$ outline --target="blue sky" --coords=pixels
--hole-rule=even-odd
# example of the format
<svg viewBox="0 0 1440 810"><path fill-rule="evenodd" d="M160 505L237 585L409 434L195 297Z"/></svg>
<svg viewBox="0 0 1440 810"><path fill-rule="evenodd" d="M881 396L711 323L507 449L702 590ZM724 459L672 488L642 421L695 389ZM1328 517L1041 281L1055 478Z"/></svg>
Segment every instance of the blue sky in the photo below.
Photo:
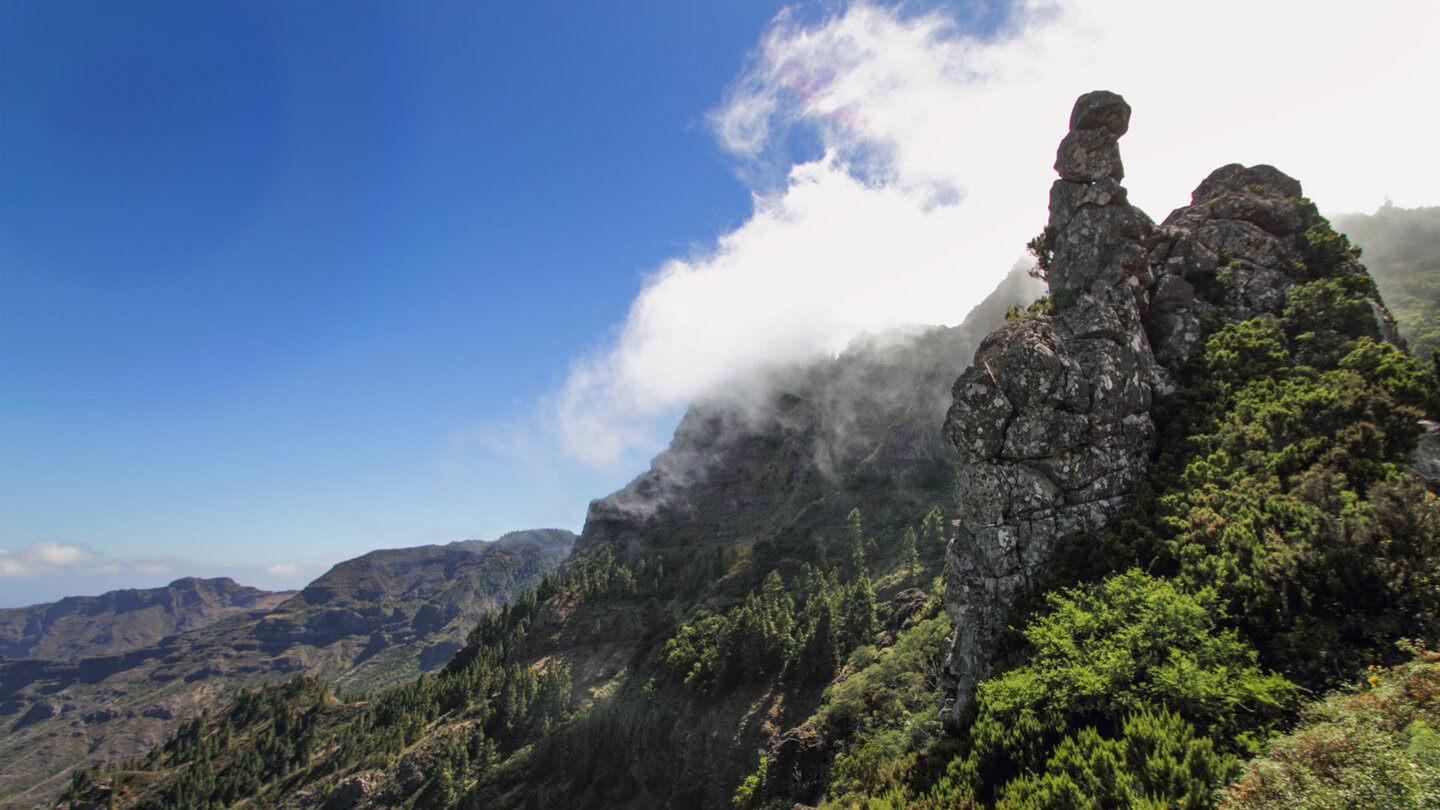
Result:
<svg viewBox="0 0 1440 810"><path fill-rule="evenodd" d="M1178 21L1144 3L1003 2L918 4L725 2L514 3L8 2L0 4L0 606L219 573L265 587L298 587L332 562L376 548L494 537L511 529L558 526L579 530L587 502L623 485L661 446L688 399L765 361L835 352L856 334L907 321L956 323L1011 265L1043 220L1050 161L1074 95L1103 85L1126 94L1138 112L1124 148L1133 198L1158 219L1212 168L1227 161L1271 162L1299 177L1325 210L1373 210L1388 195L1401 205L1435 204L1425 114L1397 102L1435 84L1433 3L1379 2L1347 19L1267 13L1226 0ZM1274 76L1298 57L1254 53L1255 64L1196 66L1174 57L1190 45L1156 39L1230 32L1243 13L1243 35L1263 43L1271 29L1313 45L1317 71L1292 87ZM1211 83L1177 100L1191 70ZM1355 126L1321 113L1339 97ZM1342 163L1366 159L1364 179Z"/></svg>
<svg viewBox="0 0 1440 810"><path fill-rule="evenodd" d="M14 551L40 538L87 545L115 558L162 557L263 564L477 536L533 525L579 526L586 501L623 482L624 474L583 474L517 488L511 459L447 458L448 434L483 419L512 418L563 379L570 357L621 320L646 268L746 215L749 195L727 168L701 119L777 7L776 3L631 3L597 14L594 3L4 3L0 47L0 438L3 457L0 543Z"/></svg>

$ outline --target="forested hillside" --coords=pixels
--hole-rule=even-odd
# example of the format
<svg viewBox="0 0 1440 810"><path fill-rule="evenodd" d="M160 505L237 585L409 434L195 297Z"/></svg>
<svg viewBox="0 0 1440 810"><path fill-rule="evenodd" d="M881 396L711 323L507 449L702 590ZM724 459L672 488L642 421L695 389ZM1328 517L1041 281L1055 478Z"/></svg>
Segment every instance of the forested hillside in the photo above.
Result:
<svg viewBox="0 0 1440 810"><path fill-rule="evenodd" d="M984 336L1004 321L1006 310L1034 299L1035 285L1021 270L958 329L930 328L858 342L839 357L770 376L751 398L722 397L695 403L666 453L631 486L595 503L572 560L531 594L480 625L444 671L375 695L347 694L305 678L248 699L270 710L219 713L185 729L192 743L171 743L120 769L86 771L73 794L147 806L226 806L246 797L255 806L420 806L729 807L736 788L756 766L756 752L791 738L833 757L836 731L799 732L853 651L889 649L920 623L929 642L905 641L906 707L927 713L925 734L938 734L935 655L948 628L936 590L947 533L942 507L954 483L941 427L952 382ZM823 784L828 765L793 788L813 792Z"/></svg>
<svg viewBox="0 0 1440 810"><path fill-rule="evenodd" d="M1352 214L1336 218L1336 228L1348 235L1353 242L1364 250L1364 259L1413 354L1424 359L1440 346L1440 208L1404 209L1387 204L1372 215Z"/></svg>
<svg viewBox="0 0 1440 810"><path fill-rule="evenodd" d="M191 723L145 756L76 772L61 806L347 808L796 808L1434 807L1440 800L1440 660L1440 501L1409 464L1423 418L1440 419L1440 386L1433 363L1406 353L1357 250L1321 217L1295 181L1271 167L1222 166L1159 226L1127 203L1116 141L1128 129L1130 108L1114 93L1082 96L1060 148L1049 223L1031 245L1051 294L985 336L935 330L853 352L768 385L760 402L698 402L651 471L595 506L574 557L536 589L478 624L444 670L375 694L343 694L304 675L263 688Z"/></svg>

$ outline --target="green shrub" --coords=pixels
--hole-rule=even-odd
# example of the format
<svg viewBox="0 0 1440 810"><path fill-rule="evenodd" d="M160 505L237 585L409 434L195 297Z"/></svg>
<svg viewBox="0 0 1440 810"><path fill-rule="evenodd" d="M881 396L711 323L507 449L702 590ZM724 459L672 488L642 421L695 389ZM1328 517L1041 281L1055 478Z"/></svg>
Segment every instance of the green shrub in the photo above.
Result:
<svg viewBox="0 0 1440 810"><path fill-rule="evenodd" d="M1440 655L1420 650L1411 661L1390 671L1373 667L1364 680L1351 691L1335 695L1311 706L1300 729L1272 742L1265 754L1246 765L1240 778L1231 785L1219 804L1227 810L1255 808L1321 808L1362 807L1377 810L1417 810L1440 807L1440 702Z"/></svg>

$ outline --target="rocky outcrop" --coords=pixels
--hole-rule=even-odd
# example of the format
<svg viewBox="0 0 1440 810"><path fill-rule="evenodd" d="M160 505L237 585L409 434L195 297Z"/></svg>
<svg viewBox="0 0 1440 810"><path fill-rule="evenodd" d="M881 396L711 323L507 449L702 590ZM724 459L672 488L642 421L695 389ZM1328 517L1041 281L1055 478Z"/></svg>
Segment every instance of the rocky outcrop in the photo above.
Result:
<svg viewBox="0 0 1440 810"><path fill-rule="evenodd" d="M956 381L944 434L958 450L958 534L947 555L947 608L958 629L946 670L962 706L988 671L990 657L1016 595L1042 573L1058 539L1082 531L1096 531L1129 500L1143 478L1156 433L1149 412L1157 379L1154 357L1141 326L1142 308L1153 277L1148 255L1156 228L1147 216L1127 203L1117 142L1129 125L1130 107L1113 93L1091 93L1078 101L1055 165L1062 178L1052 186L1050 220L1037 248L1050 285L1053 316L1011 321L983 342L972 366Z"/></svg>
<svg viewBox="0 0 1440 810"><path fill-rule="evenodd" d="M823 797L829 770L835 757L834 748L812 724L807 723L782 733L772 748L772 760L767 771L767 792L772 797L797 798L807 802L819 802ZM807 806L796 803L796 807Z"/></svg>
<svg viewBox="0 0 1440 810"><path fill-rule="evenodd" d="M1411 457L1411 469L1426 482L1433 491L1440 488L1440 424L1429 420L1424 420L1420 423L1424 431L1420 436Z"/></svg>
<svg viewBox="0 0 1440 810"><path fill-rule="evenodd" d="M348 810L361 806L365 801L373 796L383 779L383 774L375 771L368 771L342 778L327 797L322 810Z"/></svg>
<svg viewBox="0 0 1440 810"><path fill-rule="evenodd" d="M1318 236L1329 230L1296 181L1272 167L1229 165L1216 170L1196 188L1189 206L1176 210L1159 226L1127 201L1117 140L1129 129L1130 107L1119 95L1101 90L1081 96L1071 113L1070 130L1058 149L1048 224L1033 246L1050 285L1051 315L1009 322L982 342L972 366L956 381L944 433L957 450L957 530L947 554L947 610L957 627L943 673L957 716L988 672L996 643L1018 594L1039 581L1059 541L1080 532L1101 532L1133 499L1147 471L1155 443L1154 403L1174 389L1191 354L1204 342L1207 322L1282 314L1290 286L1321 278L1365 273L1350 254L1327 252ZM1394 339L1389 315L1374 301L1376 338Z"/></svg>

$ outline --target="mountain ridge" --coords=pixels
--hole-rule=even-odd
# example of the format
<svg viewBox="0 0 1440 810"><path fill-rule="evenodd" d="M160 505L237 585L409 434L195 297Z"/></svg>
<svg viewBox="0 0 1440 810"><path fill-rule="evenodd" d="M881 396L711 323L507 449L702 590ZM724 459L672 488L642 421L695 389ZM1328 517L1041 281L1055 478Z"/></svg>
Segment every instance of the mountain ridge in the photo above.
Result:
<svg viewBox="0 0 1440 810"><path fill-rule="evenodd" d="M211 578L181 577L162 587L146 589L118 589L94 597L73 596L49 603L0 610L0 658L73 661L81 657L121 652L154 644L172 633L192 631L232 614L272 608L297 592L271 592L238 584L228 577Z"/></svg>
<svg viewBox="0 0 1440 810"><path fill-rule="evenodd" d="M555 568L569 553L575 535L563 529L512 532L494 541L461 541L447 545L379 550L338 564L315 580L329 597L308 602L304 591L270 593L218 580L179 579L180 589L123 590L12 610L12 626L54 612L70 618L91 610L82 639L36 638L30 651L63 650L61 659L0 659L0 777L0 808L22 808L61 791L64 770L91 762L130 757L160 742L183 720L230 699L237 691L305 672L332 679L344 690L377 690L397 680L440 668L460 647L477 618L500 609ZM174 620L161 635L108 642L86 651L85 640L97 635L122 634L117 628L138 614L150 619L166 605L211 605L201 597L211 585L240 604L189 628ZM71 628L63 622L49 625L54 634Z"/></svg>

